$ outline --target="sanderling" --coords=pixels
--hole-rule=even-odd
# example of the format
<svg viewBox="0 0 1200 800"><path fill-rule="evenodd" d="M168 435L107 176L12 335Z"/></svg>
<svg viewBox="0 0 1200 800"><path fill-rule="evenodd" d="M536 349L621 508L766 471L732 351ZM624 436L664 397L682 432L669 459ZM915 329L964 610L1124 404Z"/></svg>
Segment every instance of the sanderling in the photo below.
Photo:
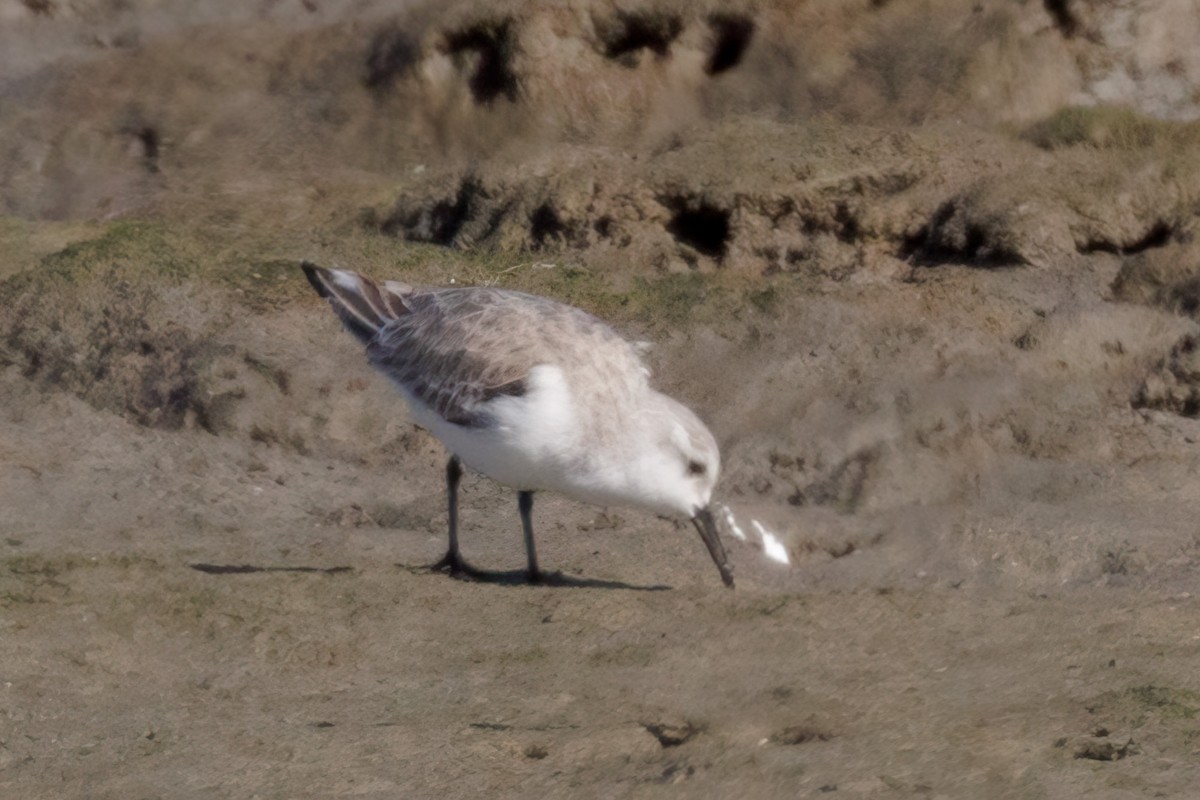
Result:
<svg viewBox="0 0 1200 800"><path fill-rule="evenodd" d="M433 433L451 452L447 468L449 549L437 566L456 576L478 575L461 557L457 536L457 490L463 464L517 491L530 581L540 580L531 520L534 490L550 490L592 504L636 507L668 516L687 516L693 522L727 586L733 587L733 576L710 509L711 494L719 473L719 450L711 433L690 409L649 387L649 374L634 345L620 337L610 326L580 309L530 294L493 288L422 289L391 281L375 282L354 272L302 265L316 291L327 299L348 330L366 344L368 361L400 387L416 423Z"/></svg>

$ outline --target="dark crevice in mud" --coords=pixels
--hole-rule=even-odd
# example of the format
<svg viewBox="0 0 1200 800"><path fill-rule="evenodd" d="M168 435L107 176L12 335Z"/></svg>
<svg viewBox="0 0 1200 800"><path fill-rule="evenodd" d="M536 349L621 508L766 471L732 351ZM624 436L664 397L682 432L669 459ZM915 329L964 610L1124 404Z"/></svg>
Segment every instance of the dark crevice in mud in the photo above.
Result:
<svg viewBox="0 0 1200 800"><path fill-rule="evenodd" d="M1180 339L1147 377L1131 398L1131 406L1136 409L1144 409L1170 412L1188 418L1200 418L1200 342L1195 335L1188 334Z"/></svg>
<svg viewBox="0 0 1200 800"><path fill-rule="evenodd" d="M566 238L567 228L563 223L555 209L548 203L543 203L535 209L530 218L530 237L534 248L539 249L556 243L560 243Z"/></svg>
<svg viewBox="0 0 1200 800"><path fill-rule="evenodd" d="M462 228L469 219L482 192L482 185L476 176L464 177L454 198L441 200L428 207L407 212L399 210L391 215L380 224L380 230L387 235L400 235L413 240L448 246L453 245Z"/></svg>
<svg viewBox="0 0 1200 800"><path fill-rule="evenodd" d="M846 202L838 202L835 207L833 217L836 224L835 235L840 241L850 244L856 243L861 237L861 228L858 214Z"/></svg>
<svg viewBox="0 0 1200 800"><path fill-rule="evenodd" d="M158 161L160 149L160 137L155 127L144 125L126 131L133 138L134 146L143 165L148 172L156 175L159 171Z"/></svg>
<svg viewBox="0 0 1200 800"><path fill-rule="evenodd" d="M940 208L930 223L922 226L914 233L904 237L896 255L903 260L909 260L921 266L930 266L932 261L929 255L931 233L940 218L947 217L953 213L953 209L947 205ZM949 213L945 212L949 207Z"/></svg>
<svg viewBox="0 0 1200 800"><path fill-rule="evenodd" d="M443 51L464 61L473 55L473 68L468 78L469 87L476 102L482 105L489 104L502 97L510 101L517 101L519 93L519 82L513 67L513 60L516 46L512 20L502 19L482 23L446 34Z"/></svg>
<svg viewBox="0 0 1200 800"><path fill-rule="evenodd" d="M630 67L637 65L641 51L648 50L661 58L667 55L671 45L684 29L681 17L665 13L649 12L636 13L619 11L615 18L602 27L600 33L604 56Z"/></svg>
<svg viewBox="0 0 1200 800"><path fill-rule="evenodd" d="M1150 249L1165 246L1174 238L1177 232L1174 226L1163 220L1158 220L1139 238L1130 242L1117 242L1110 239L1092 239L1079 246L1078 251L1083 254L1089 254L1100 252L1123 255L1134 255Z"/></svg>
<svg viewBox="0 0 1200 800"><path fill-rule="evenodd" d="M51 17L55 16L56 9L52 0L21 0L21 3L32 13L37 16Z"/></svg>
<svg viewBox="0 0 1200 800"><path fill-rule="evenodd" d="M914 248L911 241L906 243L906 252L902 251L902 257L912 257L915 264L919 266L931 267L952 264L965 264L974 266L993 267L1013 266L1023 262L1016 253L993 249L988 246L985 232L977 226L969 226L966 231L966 238L962 248L929 241L928 234L917 238L918 245Z"/></svg>
<svg viewBox="0 0 1200 800"><path fill-rule="evenodd" d="M706 202L684 197L669 197L662 202L673 211L672 216L667 225L667 229L677 241L694 249L701 254L718 260L724 258L731 237L730 222L730 211Z"/></svg>
<svg viewBox="0 0 1200 800"><path fill-rule="evenodd" d="M750 17L738 14L716 13L707 19L714 36L714 45L704 69L707 75L714 76L736 67L742 60L751 42L757 25Z"/></svg>
<svg viewBox="0 0 1200 800"><path fill-rule="evenodd" d="M815 727L811 725L792 725L777 732L769 738L773 743L791 746L806 744L812 742L825 742L835 738L836 734L822 728Z"/></svg>
<svg viewBox="0 0 1200 800"><path fill-rule="evenodd" d="M1200 278L1193 278L1179 284L1168 292L1165 305L1184 314L1195 318L1200 310Z"/></svg>
<svg viewBox="0 0 1200 800"><path fill-rule="evenodd" d="M656 738L663 748L677 747L691 740L704 731L704 726L690 722L684 722L679 724L642 722L641 726L649 733Z"/></svg>
<svg viewBox="0 0 1200 800"><path fill-rule="evenodd" d="M367 88L376 92L381 92L389 88L395 80L411 69L418 59L419 53L419 44L407 31L394 27L389 27L377 33L371 42L366 60L363 83Z"/></svg>
<svg viewBox="0 0 1200 800"><path fill-rule="evenodd" d="M1053 20L1055 26L1066 39L1073 38L1078 31L1080 26L1079 21L1072 8L1074 0L1043 0L1044 8Z"/></svg>
<svg viewBox="0 0 1200 800"><path fill-rule="evenodd" d="M1025 257L1005 242L998 241L996 232L976 222L959 220L964 211L956 200L941 205L927 225L923 226L914 234L904 238L897 255L917 266L928 267L957 264L988 268L1021 266L1028 263Z"/></svg>
<svg viewBox="0 0 1200 800"><path fill-rule="evenodd" d="M471 237L472 243L489 239L498 233L504 221L512 215L513 211L517 204L516 200L510 200L499 205L487 218L486 226L479 232L478 236Z"/></svg>

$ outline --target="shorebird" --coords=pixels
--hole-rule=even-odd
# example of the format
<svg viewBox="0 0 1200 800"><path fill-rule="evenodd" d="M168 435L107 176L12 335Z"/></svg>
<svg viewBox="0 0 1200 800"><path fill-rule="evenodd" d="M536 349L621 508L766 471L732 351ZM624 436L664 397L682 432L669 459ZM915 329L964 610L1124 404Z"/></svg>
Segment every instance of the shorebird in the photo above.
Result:
<svg viewBox="0 0 1200 800"><path fill-rule="evenodd" d="M462 558L458 542L457 492L463 465L517 490L530 582L541 581L532 528L533 492L544 489L599 506L626 506L692 520L728 588L735 584L709 505L719 473L719 451L714 437L693 411L652 388L638 349L601 320L577 308L527 293L486 287L418 288L394 281L376 282L353 271L323 268L304 263L305 274L319 295L327 299L347 329L365 344L369 363L393 381L406 399L414 421L437 437L450 453L447 469L449 551L434 567L461 578L482 575Z"/></svg>

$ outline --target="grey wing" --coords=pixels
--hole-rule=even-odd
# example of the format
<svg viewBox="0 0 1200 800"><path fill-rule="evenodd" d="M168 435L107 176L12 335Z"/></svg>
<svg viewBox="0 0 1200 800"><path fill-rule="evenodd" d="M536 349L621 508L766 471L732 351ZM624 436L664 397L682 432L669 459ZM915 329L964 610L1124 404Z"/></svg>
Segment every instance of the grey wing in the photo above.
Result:
<svg viewBox="0 0 1200 800"><path fill-rule="evenodd" d="M616 392L628 382L643 384L647 373L634 346L625 341L608 325L582 310L540 297L500 289L468 288L419 292L406 296L407 313L384 326L367 347L370 362L450 423L483 428L491 423L486 404L500 395L521 396L528 390L527 379L532 368L541 364L555 364L574 377L585 372Z"/></svg>
<svg viewBox="0 0 1200 800"><path fill-rule="evenodd" d="M484 427L491 422L484 406L489 401L501 395L520 396L526 392L526 379L531 368L539 362L537 348L530 348L531 340L506 336L505 309L490 302L488 295L445 292L414 297L411 312L383 327L367 347L370 362L448 422L469 427Z"/></svg>

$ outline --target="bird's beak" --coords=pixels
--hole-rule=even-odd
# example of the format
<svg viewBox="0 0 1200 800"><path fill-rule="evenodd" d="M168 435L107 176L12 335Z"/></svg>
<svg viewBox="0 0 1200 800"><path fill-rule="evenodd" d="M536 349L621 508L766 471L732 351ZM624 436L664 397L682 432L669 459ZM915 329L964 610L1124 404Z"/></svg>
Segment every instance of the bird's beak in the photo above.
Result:
<svg viewBox="0 0 1200 800"><path fill-rule="evenodd" d="M734 581L731 567L728 562L727 556L719 538L716 526L710 508L703 508L696 513L692 520L720 573L723 583L730 588L734 588Z"/></svg>

